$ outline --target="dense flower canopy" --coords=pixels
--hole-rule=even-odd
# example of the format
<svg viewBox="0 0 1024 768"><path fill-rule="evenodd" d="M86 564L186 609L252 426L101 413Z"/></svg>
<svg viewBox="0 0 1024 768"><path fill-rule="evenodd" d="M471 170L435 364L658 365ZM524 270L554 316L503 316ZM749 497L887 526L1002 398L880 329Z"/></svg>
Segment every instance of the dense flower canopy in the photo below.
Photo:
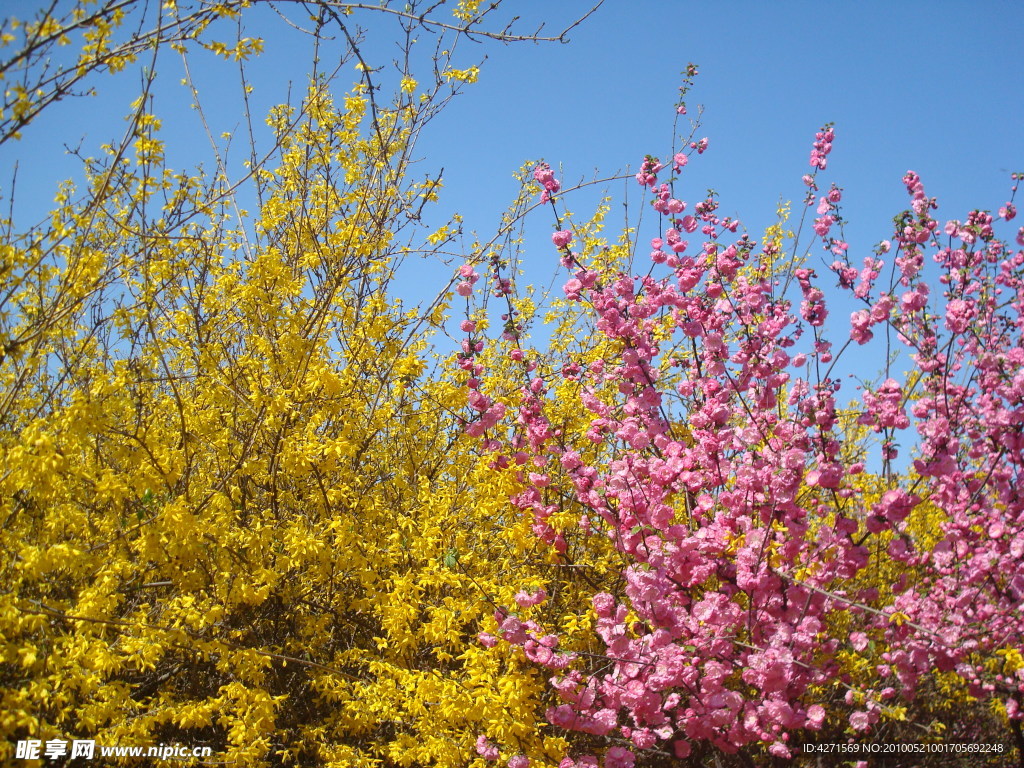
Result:
<svg viewBox="0 0 1024 768"><path fill-rule="evenodd" d="M902 178L910 200L870 255L854 255L844 237L843 189L826 177L843 128L826 124L814 135L798 213L783 203L767 232L749 232L712 191L694 198L681 181L716 150L685 103L698 68L684 70L680 99L665 115L689 132L619 177L644 196L620 233L607 236L611 197L584 218L566 208L581 189L543 160L519 169L520 192L492 238L467 242L460 217L429 227L423 214L443 192L442 178L417 173L413 148L427 125L481 69L455 53L459 40L564 42L567 32L518 34L497 3L279 3L311 42L313 74L300 97L245 119L252 151L239 171L212 133L213 170L171 168L168 135L152 106L159 71L142 63L164 48L187 58L200 49L239 66L241 93L250 95L244 63L264 48L239 22L259 10L243 2L128 3L69 2L5 26L0 145L24 136L50 105L112 73L139 66L143 85L122 140L81 155L81 179L61 185L54 209L36 224L0 221L0 757L10 763L76 740L101 746L200 744L234 765L630 768L645 766L866 765L871 745L904 744L920 765L1003 765L1024 747L1024 508L1018 491L1024 455L1024 231L1014 222L1017 173L1005 203L944 220L916 172ZM414 257L430 262L438 279L433 298L410 309L396 283ZM390 66L370 61L360 22L392 30L401 44ZM524 284L526 252L558 273L555 297ZM873 354L885 372L856 391L844 387L841 371ZM418 34L438 43L427 61L413 54ZM264 119L273 140L261 147L253 127ZM202 115L201 91L188 74L185 85ZM100 753L111 764L138 764L138 757ZM528 236L551 215L551 235ZM357 82L336 81L343 64Z"/></svg>

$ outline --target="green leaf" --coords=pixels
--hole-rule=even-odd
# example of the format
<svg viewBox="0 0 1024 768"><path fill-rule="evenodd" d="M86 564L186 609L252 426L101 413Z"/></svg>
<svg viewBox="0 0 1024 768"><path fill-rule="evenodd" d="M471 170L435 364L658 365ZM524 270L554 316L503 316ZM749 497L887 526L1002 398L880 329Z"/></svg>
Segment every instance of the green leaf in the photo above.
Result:
<svg viewBox="0 0 1024 768"><path fill-rule="evenodd" d="M443 561L445 566L453 570L457 567L458 561L458 553L456 549L452 548L446 554Z"/></svg>

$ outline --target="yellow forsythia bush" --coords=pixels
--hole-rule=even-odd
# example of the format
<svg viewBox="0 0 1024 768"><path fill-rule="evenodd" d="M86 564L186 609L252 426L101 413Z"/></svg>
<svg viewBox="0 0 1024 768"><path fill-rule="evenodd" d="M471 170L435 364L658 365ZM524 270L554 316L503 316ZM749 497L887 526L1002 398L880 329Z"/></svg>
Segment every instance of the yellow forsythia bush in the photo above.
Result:
<svg viewBox="0 0 1024 768"><path fill-rule="evenodd" d="M450 269L433 304L409 311L390 287L403 260L451 244L451 230L424 234L417 214L436 197L437 181L411 179L410 152L421 126L475 70L456 70L447 51L424 89L407 73L387 104L361 64L361 81L340 96L315 77L300 105L278 107L268 118L276 143L264 161L250 163L242 196L225 173L179 172L168 167L160 123L143 96L134 104L127 138L85 163L84 182L63 185L49 219L27 230L4 221L0 268L0 762L11 761L17 740L92 739L102 745L210 745L215 760L238 766L482 766L474 747L481 734L542 764L556 764L566 745L542 725L546 680L518 654L482 646L475 635L496 628L495 612L522 590L546 584L564 563L538 551L527 521L512 515L507 499L517 491L515 471L497 469L464 430L465 390L438 368L457 369L436 336L448 315ZM196 42L227 57L242 50L201 37L212 20L244 12L242 2L210 6L169 3L162 11L178 21L176 46L183 51ZM89 39L125 67L145 48L114 41L124 16L82 5L63 23L91 30ZM546 610L564 610L566 627L585 626L572 607L586 603L575 571L568 572ZM460 3L450 17L468 29L483 18L475 3ZM12 139L35 113L31 95L4 129ZM38 23L52 33L55 17Z"/></svg>

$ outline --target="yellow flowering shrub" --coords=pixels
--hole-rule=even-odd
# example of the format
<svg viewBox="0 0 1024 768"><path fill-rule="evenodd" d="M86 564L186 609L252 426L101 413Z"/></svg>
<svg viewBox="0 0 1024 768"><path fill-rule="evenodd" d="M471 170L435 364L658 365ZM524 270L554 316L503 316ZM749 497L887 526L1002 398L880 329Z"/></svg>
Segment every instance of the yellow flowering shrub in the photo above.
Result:
<svg viewBox="0 0 1024 768"><path fill-rule="evenodd" d="M536 552L527 524L509 511L516 474L498 470L462 429L466 392L438 370L455 366L439 337L452 295L447 266L434 301L408 310L390 286L407 258L450 248L459 222L428 233L419 221L424 204L436 199L440 180L414 177L409 153L422 126L478 68L457 67L447 51L423 77L402 71L388 103L353 42L348 63L358 62L359 82L340 94L325 77L313 77L301 102L278 107L266 118L275 142L263 159L255 154L239 182L218 162L217 172L174 171L160 121L143 95L132 107L127 136L85 163L82 181L62 185L49 220L27 230L5 220L0 262L0 761L9 761L17 739L94 739L101 745L183 744L212 747L216 760L239 766L482 766L473 745L482 733L543 765L556 764L566 744L542 726L545 679L520 656L476 642L518 590L547 582L554 565ZM195 43L227 59L245 59L263 48L255 37L217 43L204 31L213 21L245 12L246 3L164 3L162 13L179 33L159 43L142 35L118 42L134 3L114 15L82 2L63 19L46 15L29 34L84 35L81 65L61 70L69 82L131 64L146 45L168 43L186 54ZM11 88L0 125L12 139L47 105L46 96ZM489 12L461 2L443 27L454 37L477 27ZM579 599L569 578L558 600L571 626ZM320 29L344 30L345 15L321 5ZM8 19L3 42L14 47L24 26ZM39 48L25 67L44 61L48 51Z"/></svg>

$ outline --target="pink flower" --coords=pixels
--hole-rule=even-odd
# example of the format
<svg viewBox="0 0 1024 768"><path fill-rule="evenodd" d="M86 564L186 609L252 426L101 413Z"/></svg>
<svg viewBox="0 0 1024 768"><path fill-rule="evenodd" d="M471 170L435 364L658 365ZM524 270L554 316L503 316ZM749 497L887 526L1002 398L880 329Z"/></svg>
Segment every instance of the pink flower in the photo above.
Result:
<svg viewBox="0 0 1024 768"><path fill-rule="evenodd" d="M866 310L858 310L851 314L851 328L850 335L851 339L862 345L866 343L873 337L873 332L869 329L872 323L870 313Z"/></svg>
<svg viewBox="0 0 1024 768"><path fill-rule="evenodd" d="M974 310L967 301L960 299L954 299L947 304L945 323L948 329L954 333L963 333L967 328L970 321L974 314Z"/></svg>
<svg viewBox="0 0 1024 768"><path fill-rule="evenodd" d="M808 472L805 478L807 485L833 489L838 488L842 477L842 470L838 465L832 464L826 464L819 468L814 469Z"/></svg>
<svg viewBox="0 0 1024 768"><path fill-rule="evenodd" d="M1009 697L1004 701L1006 708L1008 718L1015 718L1018 714L1019 710L1019 706L1017 702L1013 697Z"/></svg>
<svg viewBox="0 0 1024 768"><path fill-rule="evenodd" d="M520 645L526 642L529 636L523 623L516 616L509 616L503 620L499 630L507 641L516 645Z"/></svg>
<svg viewBox="0 0 1024 768"><path fill-rule="evenodd" d="M656 742L656 736L653 731L647 728L634 730L630 738L634 745L640 749L650 749Z"/></svg>
<svg viewBox="0 0 1024 768"><path fill-rule="evenodd" d="M860 731L864 731L868 729L870 725L868 714L865 712L858 711L850 715L849 721L854 730Z"/></svg>
<svg viewBox="0 0 1024 768"><path fill-rule="evenodd" d="M553 170L545 163L541 163L534 169L533 173L534 179L542 185L543 189L540 202L545 203L551 199L551 195L557 193L560 189L560 182L554 178Z"/></svg>
<svg viewBox="0 0 1024 768"><path fill-rule="evenodd" d="M578 716L574 709L568 704L562 704L556 707L549 708L546 713L547 718L551 724L559 728L571 728L573 724L577 721Z"/></svg>
<svg viewBox="0 0 1024 768"><path fill-rule="evenodd" d="M687 741L681 739L675 741L673 746L675 755L680 759L684 759L690 755L692 751L692 745Z"/></svg>
<svg viewBox="0 0 1024 768"><path fill-rule="evenodd" d="M568 230L563 230L554 233L552 236L552 241L557 248L562 248L568 245L573 240L573 233Z"/></svg>
<svg viewBox="0 0 1024 768"><path fill-rule="evenodd" d="M499 749L491 743L485 736L481 734L476 741L476 752L486 760L495 761L499 758Z"/></svg>
<svg viewBox="0 0 1024 768"><path fill-rule="evenodd" d="M537 605L543 602L547 599L547 592L543 589L539 589L532 594L522 590L515 595L515 600L520 607L524 608ZM533 473L530 474L532 478Z"/></svg>
<svg viewBox="0 0 1024 768"><path fill-rule="evenodd" d="M635 756L632 751L620 746L613 746L606 752L604 763L604 768L632 768L635 764Z"/></svg>
<svg viewBox="0 0 1024 768"><path fill-rule="evenodd" d="M688 248L688 241L681 240L680 234L677 229L671 228L666 233L666 242L674 253L682 253ZM693 217L685 217L689 219Z"/></svg>
<svg viewBox="0 0 1024 768"><path fill-rule="evenodd" d="M900 301L901 309L907 314L924 308L927 304L928 295L927 290L927 286L920 284L917 290L907 291L902 294Z"/></svg>
<svg viewBox="0 0 1024 768"><path fill-rule="evenodd" d="M813 729L820 729L823 723L826 715L825 709L820 705L815 704L808 708L807 713L807 727Z"/></svg>
<svg viewBox="0 0 1024 768"><path fill-rule="evenodd" d="M769 748L769 752L774 756L785 759L792 757L792 752L782 741L774 741Z"/></svg>
<svg viewBox="0 0 1024 768"><path fill-rule="evenodd" d="M813 227L814 231L821 237L827 236L835 219L830 215L825 215L815 220Z"/></svg>
<svg viewBox="0 0 1024 768"><path fill-rule="evenodd" d="M508 764L508 768L529 768L530 761L526 756L518 755L509 759Z"/></svg>
<svg viewBox="0 0 1024 768"><path fill-rule="evenodd" d="M884 493L874 510L874 514L892 521L897 522L903 521L920 501L918 497L908 493L902 489L893 489Z"/></svg>
<svg viewBox="0 0 1024 768"><path fill-rule="evenodd" d="M581 292L583 288L582 282L579 279L573 278L564 283L563 290L567 298L573 301L579 301L581 297Z"/></svg>
<svg viewBox="0 0 1024 768"><path fill-rule="evenodd" d="M662 164L655 158L648 155L642 164L640 170L636 175L636 179L641 186L648 186L653 189L657 179L657 172L663 168Z"/></svg>
<svg viewBox="0 0 1024 768"><path fill-rule="evenodd" d="M595 611L599 617L610 617L614 611L615 607L615 600L612 595L605 593L598 593L592 599L592 603Z"/></svg>
<svg viewBox="0 0 1024 768"><path fill-rule="evenodd" d="M463 281L458 284L456 288L457 292L460 296L467 297L471 295L473 291L473 287L471 283L467 281Z"/></svg>
<svg viewBox="0 0 1024 768"><path fill-rule="evenodd" d="M826 156L831 152L834 133L828 126L824 126L816 135L816 139L813 145L810 157L810 165L820 170L824 170L827 166Z"/></svg>

